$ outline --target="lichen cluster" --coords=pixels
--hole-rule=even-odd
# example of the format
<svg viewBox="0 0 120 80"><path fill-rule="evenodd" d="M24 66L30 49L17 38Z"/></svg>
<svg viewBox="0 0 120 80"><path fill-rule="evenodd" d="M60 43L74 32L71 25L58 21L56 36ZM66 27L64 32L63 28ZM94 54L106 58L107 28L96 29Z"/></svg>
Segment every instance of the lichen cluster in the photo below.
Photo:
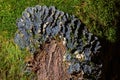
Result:
<svg viewBox="0 0 120 80"><path fill-rule="evenodd" d="M80 20L73 15L69 15L68 13L65 13L54 8L56 7L52 6L49 7L45 6L40 6L36 5L38 6L28 8L23 12L22 17L17 20L17 24L18 30L15 36L15 44L16 42L21 49L27 48L30 52L34 54L37 49L41 47L42 44L58 37L63 41L63 45L67 46L66 47L66 53L63 60L64 61L69 63L68 73L72 75L74 74L78 74L82 72L82 73L86 79L96 79L96 80L100 77L102 65L95 62L94 60L98 60L100 59L95 59L95 56L99 54L100 53L99 50L101 47L97 37L96 37L86 29L86 27L82 24Z"/></svg>

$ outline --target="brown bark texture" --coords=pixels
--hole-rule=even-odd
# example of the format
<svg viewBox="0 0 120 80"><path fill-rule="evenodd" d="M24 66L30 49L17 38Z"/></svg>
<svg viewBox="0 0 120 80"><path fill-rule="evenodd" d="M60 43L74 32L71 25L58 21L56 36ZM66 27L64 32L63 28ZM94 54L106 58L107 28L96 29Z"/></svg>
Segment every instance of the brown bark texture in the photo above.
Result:
<svg viewBox="0 0 120 80"><path fill-rule="evenodd" d="M36 54L35 56L30 59L32 61L30 61L32 68L31 67L32 71L34 71L37 76L37 80L69 80L74 77L74 80L75 80L76 77L76 79L77 80L78 80L77 77L78 76L82 76L80 74L75 76L72 76L67 73L68 64L67 66L66 62L63 61L63 57L66 51L66 49L61 40L60 42L58 41L52 40L51 42L47 43L44 44L46 45L43 45L42 49L39 50ZM81 80L83 79L78 79Z"/></svg>

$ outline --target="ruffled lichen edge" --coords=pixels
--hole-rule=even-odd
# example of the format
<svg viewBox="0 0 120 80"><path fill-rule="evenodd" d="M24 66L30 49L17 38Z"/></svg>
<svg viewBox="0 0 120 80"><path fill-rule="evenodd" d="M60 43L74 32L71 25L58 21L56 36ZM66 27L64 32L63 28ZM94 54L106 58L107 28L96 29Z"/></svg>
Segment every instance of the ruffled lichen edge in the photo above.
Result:
<svg viewBox="0 0 120 80"><path fill-rule="evenodd" d="M85 75L84 77L88 79L88 78L93 79L97 79L100 77L102 64L99 63L99 64L93 61L96 55L100 54L100 50L101 46L99 41L98 38L88 31L87 29L80 20L73 15L69 15L68 13L65 13L62 11L57 10L54 6L46 7L48 6L40 6L38 5L34 7L29 7L22 13L22 17L17 20L17 24L18 30L15 35L15 43L17 43L20 48L23 49L25 48L29 50L28 51L34 55L35 51L43 45L41 44L51 41L51 39L56 39L56 37L60 38L63 42L63 46L64 44L66 47L66 53L63 57L63 61L70 63L68 70L68 73L72 75L73 74L78 74L81 72Z"/></svg>

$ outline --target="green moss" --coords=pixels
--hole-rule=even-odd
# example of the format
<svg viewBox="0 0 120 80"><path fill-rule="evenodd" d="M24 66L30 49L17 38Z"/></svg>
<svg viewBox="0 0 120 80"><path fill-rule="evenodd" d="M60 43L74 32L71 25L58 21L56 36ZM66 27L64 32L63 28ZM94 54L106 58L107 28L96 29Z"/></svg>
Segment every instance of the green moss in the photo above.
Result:
<svg viewBox="0 0 120 80"><path fill-rule="evenodd" d="M29 76L26 74L24 74L25 57L29 54L25 51L20 51L18 47L13 43L13 40L9 40L3 39L0 35L0 79L5 80L28 80L32 79L29 77L33 75L29 75Z"/></svg>
<svg viewBox="0 0 120 80"><path fill-rule="evenodd" d="M119 12L117 11L116 10L115 0L110 0L112 1L104 0L106 1L102 0L81 0L79 6L75 6L76 10L76 13L75 13L82 21L83 22L86 24L90 32L91 32L100 37L107 39L112 42L114 41L114 43L116 38L115 29L116 26L115 21L116 21L115 18L117 14L115 14ZM115 37L113 38L110 37ZM114 30L114 34L113 32Z"/></svg>
<svg viewBox="0 0 120 80"><path fill-rule="evenodd" d="M86 45L87 42L87 38L84 36L81 37L84 45Z"/></svg>
<svg viewBox="0 0 120 80"><path fill-rule="evenodd" d="M116 38L116 26L117 28L116 21L116 16L118 16L120 11L116 6L115 3L120 3L120 1L118 0L0 0L0 80L2 77L2 80L29 80L29 77L25 75L21 72L21 67L19 66L24 65L24 64L23 60L26 55L18 49L11 39L12 38L13 38L17 28L16 25L16 19L20 17L22 13L25 9L26 8L30 6L40 5L55 6L60 10L61 10L70 14L74 14L75 15L81 19L83 23L85 23L89 30L91 32L100 37L108 40L112 42L115 42Z"/></svg>
<svg viewBox="0 0 120 80"><path fill-rule="evenodd" d="M109 28L106 32L105 34L107 38L107 40L112 41L110 42L115 42L116 38L115 34L116 36L116 30L112 28Z"/></svg>

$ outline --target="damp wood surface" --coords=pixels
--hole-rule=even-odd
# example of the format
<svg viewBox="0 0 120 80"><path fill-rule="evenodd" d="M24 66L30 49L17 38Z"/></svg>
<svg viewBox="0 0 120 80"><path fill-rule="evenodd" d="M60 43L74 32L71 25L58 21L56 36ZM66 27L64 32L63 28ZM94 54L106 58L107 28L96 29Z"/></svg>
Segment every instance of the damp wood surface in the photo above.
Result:
<svg viewBox="0 0 120 80"><path fill-rule="evenodd" d="M66 50L65 46L61 43L63 42L61 41L52 40L51 42L45 44L42 49L41 49L39 53L38 53L33 57L31 57L31 62L33 63L33 67L30 69L32 70L36 73L37 77L37 80L68 80L72 79L77 80L82 80L83 77L82 74L72 76L69 74L67 72L68 65L63 61L63 55L65 54Z"/></svg>
<svg viewBox="0 0 120 80"><path fill-rule="evenodd" d="M39 69L36 71L37 75L37 79L40 80L64 80L69 78L70 77L66 72L66 68L64 63L63 62L63 55L64 55L66 50L62 43L60 42L58 42L54 40L49 43L47 43L43 46L45 47L41 50L41 52L36 55L34 59L35 63Z"/></svg>

